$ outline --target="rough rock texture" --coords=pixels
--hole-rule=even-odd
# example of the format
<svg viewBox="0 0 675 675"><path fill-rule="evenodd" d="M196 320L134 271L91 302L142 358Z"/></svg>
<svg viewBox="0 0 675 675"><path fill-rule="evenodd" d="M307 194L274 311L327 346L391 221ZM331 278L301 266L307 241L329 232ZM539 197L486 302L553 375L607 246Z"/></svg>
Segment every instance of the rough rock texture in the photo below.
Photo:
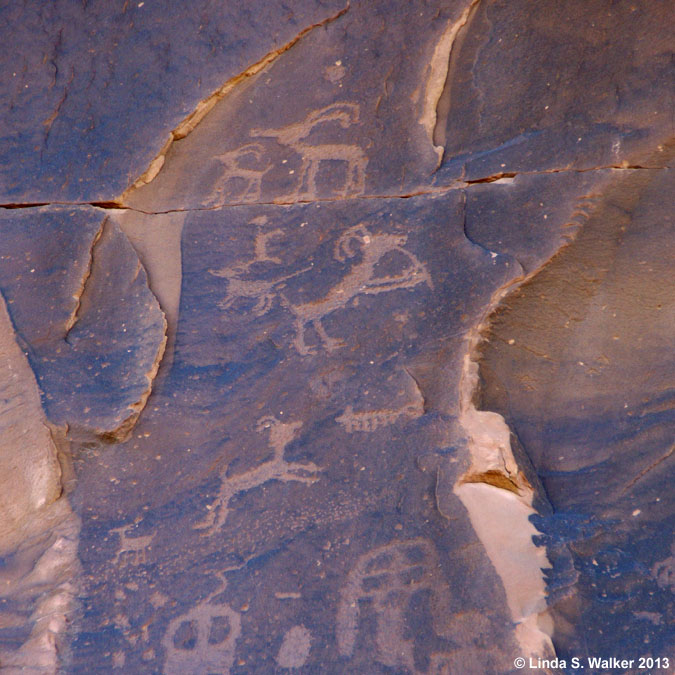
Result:
<svg viewBox="0 0 675 675"><path fill-rule="evenodd" d="M3 469L0 480L0 561L0 627L2 638L0 645L0 662L3 672L54 672L63 656L70 652L65 633L68 621L76 607L76 590L79 568L77 557L79 519L72 511L65 495L72 474L62 433L48 424L41 406L38 387L25 355L17 343L4 299L0 295L0 389L1 393L0 422L2 433L0 444L0 464Z"/></svg>
<svg viewBox="0 0 675 675"><path fill-rule="evenodd" d="M592 205L586 222L575 239L543 269L505 299L490 323L482 357L482 407L502 412L526 449L553 505L555 514L537 524L553 544L567 544L573 555L578 576L575 585L576 600L560 603L560 643L565 649L579 652L584 644L598 652L608 648L608 635L623 634L631 645L649 644L651 650L665 653L672 645L672 595L667 592L672 551L673 495L669 488L673 467L673 388L675 379L671 345L675 321L673 257L673 224L662 197L675 187L668 171L633 172L614 182Z"/></svg>
<svg viewBox="0 0 675 675"><path fill-rule="evenodd" d="M296 0L282 3L92 1L4 5L0 132L0 280L1 382L0 649L0 667L10 672L237 673L451 673L572 672L571 657L579 657L586 673L607 672L588 657L650 658L673 659L672 423L673 233L666 196L671 193L672 92L669 88L668 6L662 2L449 0L424 2ZM517 657L545 660L540 668L518 669Z"/></svg>
<svg viewBox="0 0 675 675"><path fill-rule="evenodd" d="M2 229L0 287L7 300L17 334L23 341L44 396L46 410L52 422L82 428L110 438L123 437L144 406L164 350L166 323L155 297L148 287L146 273L127 238L102 210L86 207L44 207L5 211L0 217Z"/></svg>

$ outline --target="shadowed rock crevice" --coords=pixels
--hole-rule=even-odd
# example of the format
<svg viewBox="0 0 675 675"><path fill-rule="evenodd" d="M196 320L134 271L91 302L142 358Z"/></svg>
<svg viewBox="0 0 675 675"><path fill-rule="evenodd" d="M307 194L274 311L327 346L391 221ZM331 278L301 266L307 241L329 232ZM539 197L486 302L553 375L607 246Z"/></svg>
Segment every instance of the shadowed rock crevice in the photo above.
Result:
<svg viewBox="0 0 675 675"><path fill-rule="evenodd" d="M480 0L472 0L456 21L450 21L437 43L429 66L429 71L426 89L424 110L420 122L423 126L438 157L437 168L441 165L445 147L445 130L449 108L449 92L446 81L451 77L452 54L454 49L460 46L462 38L461 34L462 30L470 21L476 6Z"/></svg>
<svg viewBox="0 0 675 675"><path fill-rule="evenodd" d="M79 288L73 295L75 303L72 313L66 322L64 340L68 343L68 337L70 332L78 320L81 307L82 298L88 281L91 276L94 258L94 250L103 233L106 221L102 220L99 230L95 234L91 243L88 260L82 278Z"/></svg>
<svg viewBox="0 0 675 675"><path fill-rule="evenodd" d="M117 414L111 418L110 411L99 411L92 429L104 439L114 442L128 437L147 401L166 346L166 320L148 284L145 270L124 233L106 217L92 244L89 264L82 281L81 292L75 298L77 304L73 319L66 324L65 341L73 347L75 359L80 353L89 364L108 358L113 365L115 352L120 355L119 372L114 373L115 383L122 394ZM109 352L103 347L103 339L106 333L109 337ZM89 390L97 386L92 380L91 384L82 383L82 389ZM135 355L134 361L120 353L126 344L126 353ZM103 375L104 371L100 366L97 372Z"/></svg>
<svg viewBox="0 0 675 675"><path fill-rule="evenodd" d="M538 171L501 172L468 180L454 180L445 185L422 187L413 191L397 193L347 195L290 200L276 199L272 201L253 201L231 202L219 205L198 206L150 210L121 201L68 202L70 201L12 203L0 204L0 209L13 210L66 206L83 207L88 206L113 212L135 212L146 215L161 215L173 213L184 213L204 211L213 211L226 207L233 208L252 205L269 206L290 206L297 204L332 202L345 202L363 200L407 199L418 196L431 195L439 195L455 190L470 189L477 185L493 183L507 185L520 176L540 176L560 174L583 174L595 172L618 171L663 171L672 168L661 166L621 165L608 164L604 166L597 166L577 169L564 167Z"/></svg>

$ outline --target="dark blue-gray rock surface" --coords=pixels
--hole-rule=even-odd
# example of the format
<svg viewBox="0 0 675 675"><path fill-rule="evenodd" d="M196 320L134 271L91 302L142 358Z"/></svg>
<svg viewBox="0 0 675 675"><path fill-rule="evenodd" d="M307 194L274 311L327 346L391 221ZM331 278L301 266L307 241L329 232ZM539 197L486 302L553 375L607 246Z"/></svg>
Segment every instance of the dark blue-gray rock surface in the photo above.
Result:
<svg viewBox="0 0 675 675"><path fill-rule="evenodd" d="M222 3L62 2L0 6L3 51L0 81L0 289L14 333L5 342L20 346L36 378L24 386L45 411L30 418L48 429L62 490L45 505L25 506L23 543L0 546L0 668L8 672L243 673L511 673L517 656L566 659L544 672L577 672L569 664L592 655L673 660L672 350L674 241L669 203L672 131L667 3L490 1ZM512 599L522 580L504 577L481 528L457 490L468 482L529 506L537 545L550 562L526 616L515 615ZM519 471L481 467L465 419L467 404L505 419ZM9 477L21 467L15 422L8 422L0 468ZM479 360L477 388L466 392L470 358ZM18 388L1 383L8 420ZM528 652L527 637L546 639Z"/></svg>

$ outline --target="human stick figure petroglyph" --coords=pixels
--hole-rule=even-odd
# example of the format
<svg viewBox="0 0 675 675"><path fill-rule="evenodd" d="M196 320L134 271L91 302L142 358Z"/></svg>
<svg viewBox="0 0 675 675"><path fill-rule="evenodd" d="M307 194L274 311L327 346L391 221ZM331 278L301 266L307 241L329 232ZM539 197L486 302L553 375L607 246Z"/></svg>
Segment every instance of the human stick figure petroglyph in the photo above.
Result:
<svg viewBox="0 0 675 675"><path fill-rule="evenodd" d="M228 477L223 474L220 490L215 500L207 508L209 512L205 519L196 525L194 529L206 529L209 535L221 529L228 517L230 500L235 496L274 480L286 482L294 481L310 485L319 480L317 474L324 469L311 462L287 462L284 458L285 447L295 438L297 430L302 426L301 422L284 423L271 416L260 418L257 424L257 432L269 431L269 446L274 450L273 458L246 472Z"/></svg>
<svg viewBox="0 0 675 675"><path fill-rule="evenodd" d="M431 278L425 266L411 253L403 248L408 238L403 234L378 233L373 234L361 223L351 228L341 235L335 246L334 256L337 261L344 262L349 258L354 258L360 250L361 259L353 265L348 273L321 299L301 304L293 304L280 293L281 302L295 317L296 333L294 344L299 354L304 355L312 354L315 350L305 344L305 331L307 326L311 324L318 335L325 349L330 352L343 346L343 341L328 336L322 324L322 320L334 311L345 307L348 302L360 295L370 295L393 291L399 289L409 289L423 283L433 288ZM409 263L399 274L385 276L377 276L375 266L387 255L396 252L403 255Z"/></svg>
<svg viewBox="0 0 675 675"><path fill-rule="evenodd" d="M377 660L390 667L404 666L414 673L418 672L414 660L414 640L405 637L405 613L414 594L427 589L442 602L447 594L447 585L438 572L438 557L432 543L428 539L418 538L409 540L393 542L375 549L361 557L348 575L347 582L341 591L341 597L337 615L337 638L339 653L344 656L352 656L356 643L360 610L358 602L369 599L376 614L376 632Z"/></svg>
<svg viewBox="0 0 675 675"><path fill-rule="evenodd" d="M343 130L359 123L360 106L354 103L340 102L309 113L304 120L276 129L252 129L249 134L253 137L276 138L279 143L291 149L301 156L302 162L299 172L299 180L296 190L288 197L294 201L313 200L317 194L317 177L322 161L338 161L347 164L345 180L338 194L344 196L351 194L362 194L365 190L365 171L368 161L367 157L359 146L340 143L317 143L307 139L318 126L330 122L337 122Z"/></svg>
<svg viewBox="0 0 675 675"><path fill-rule="evenodd" d="M166 653L164 671L165 675L182 675L189 673L196 675L207 675L214 672L229 673L234 661L236 643L241 634L241 615L226 604L214 602L215 598L224 592L227 582L221 574L221 583L218 588L199 604L171 621L164 635L163 644Z"/></svg>

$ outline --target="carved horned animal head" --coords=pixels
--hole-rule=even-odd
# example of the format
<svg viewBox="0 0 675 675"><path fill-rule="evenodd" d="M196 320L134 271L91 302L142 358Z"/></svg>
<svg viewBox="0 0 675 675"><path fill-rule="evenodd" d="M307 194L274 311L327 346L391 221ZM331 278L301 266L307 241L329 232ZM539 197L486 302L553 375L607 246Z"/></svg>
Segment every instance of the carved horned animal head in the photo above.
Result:
<svg viewBox="0 0 675 675"><path fill-rule="evenodd" d="M351 228L341 235L336 243L334 254L335 259L341 262L345 262L349 258L355 257L360 247L369 244L373 237L363 223L361 223Z"/></svg>

